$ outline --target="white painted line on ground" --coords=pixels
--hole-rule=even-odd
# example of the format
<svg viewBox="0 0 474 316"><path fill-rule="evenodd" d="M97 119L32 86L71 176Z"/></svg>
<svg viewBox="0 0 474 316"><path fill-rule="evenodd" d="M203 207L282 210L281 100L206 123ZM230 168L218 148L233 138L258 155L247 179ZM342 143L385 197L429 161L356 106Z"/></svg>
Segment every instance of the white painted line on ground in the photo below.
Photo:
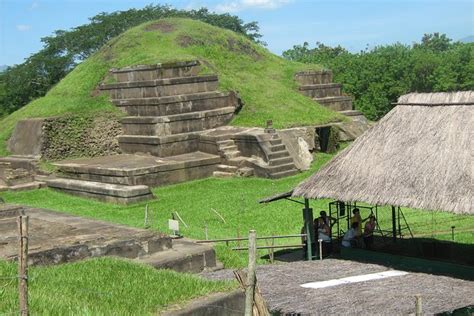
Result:
<svg viewBox="0 0 474 316"><path fill-rule="evenodd" d="M407 275L408 272L396 270L387 271L376 273L361 275L354 276L343 278L316 282L306 283L299 286L306 288L310 288L317 289L346 284L362 282L392 277L399 276Z"/></svg>

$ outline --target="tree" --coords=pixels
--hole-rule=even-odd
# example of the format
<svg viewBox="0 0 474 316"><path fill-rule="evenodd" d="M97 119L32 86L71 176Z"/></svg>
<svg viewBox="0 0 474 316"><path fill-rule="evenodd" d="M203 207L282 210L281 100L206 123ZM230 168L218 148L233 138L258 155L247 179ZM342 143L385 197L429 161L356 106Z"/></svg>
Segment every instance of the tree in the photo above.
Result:
<svg viewBox="0 0 474 316"><path fill-rule="evenodd" d="M79 63L93 54L112 38L122 33L128 29L148 21L169 17L183 17L200 20L210 24L237 32L258 43L265 44L259 40L262 36L259 32L259 27L257 22L244 23L239 17L228 14L218 14L210 12L205 7L198 10L178 10L168 5L149 5L141 9L130 9L126 11L120 11L109 13L102 12L91 18L89 23L74 28L68 31L62 30L57 30L50 36L42 38L43 49L29 57L21 64L10 67L0 74L0 116L10 113L22 107L34 99L45 95L50 88L68 74Z"/></svg>
<svg viewBox="0 0 474 316"><path fill-rule="evenodd" d="M474 44L453 43L445 34L434 33L424 35L420 43L415 43L411 46L403 45L398 43L376 47L356 53L351 53L339 46L332 48L317 42L314 48L310 48L309 44L297 45L283 53L284 58L307 63L318 63L333 70L335 81L343 83L344 92L354 97L354 106L370 119L377 120L391 110L395 101L403 94L411 92L429 92L467 90L474 89Z"/></svg>

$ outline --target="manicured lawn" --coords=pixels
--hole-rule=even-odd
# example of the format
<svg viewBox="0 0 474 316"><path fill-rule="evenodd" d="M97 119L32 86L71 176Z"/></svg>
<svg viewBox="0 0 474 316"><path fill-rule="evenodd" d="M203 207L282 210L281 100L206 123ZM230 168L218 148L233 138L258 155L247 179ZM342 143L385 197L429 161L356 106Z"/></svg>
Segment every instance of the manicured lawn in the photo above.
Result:
<svg viewBox="0 0 474 316"><path fill-rule="evenodd" d="M302 224L302 205L283 200L267 204L258 204L259 199L289 190L306 178L333 156L328 154L319 153L315 155L316 162L310 170L291 177L275 180L256 178L237 178L223 179L211 178L153 189L157 199L147 203L150 210L151 229L168 232L167 221L171 216L171 212L177 211L189 227L181 226L181 232L187 237L198 239L205 239L204 228L207 224L209 239L245 235L249 229L256 229L258 235L283 234L299 234ZM47 189L34 191L13 193L7 191L0 194L7 202L46 208L92 218L100 219L137 227L144 227L145 202L129 206L114 205L71 196ZM451 240L450 230L452 225L456 225L456 241L474 244L474 217L456 215L446 212L429 212L404 208L403 210L409 224L415 234L424 234L431 238L433 232L434 238ZM240 267L246 264L246 252L235 252L224 244L218 244L216 248L220 260L228 267ZM379 211L379 222L383 229L391 230L390 211L388 207L381 207ZM310 201L316 215L321 210L327 209L328 200ZM283 244L294 244L299 242L298 238L277 240ZM212 210L216 210L225 220L225 224ZM363 211L361 216L365 217L369 214ZM263 249L261 255L267 254ZM235 246L234 242L229 246Z"/></svg>
<svg viewBox="0 0 474 316"><path fill-rule="evenodd" d="M173 272L168 270L158 270L148 266L111 258L100 258L76 263L47 267L33 267L29 269L29 302L31 315L146 315L153 314L167 306L177 304L181 305L193 298L206 295L215 292L224 292L237 287L235 282L217 282L205 280L193 275ZM18 315L18 299L17 280L8 278L17 274L16 264L0 261L0 315Z"/></svg>

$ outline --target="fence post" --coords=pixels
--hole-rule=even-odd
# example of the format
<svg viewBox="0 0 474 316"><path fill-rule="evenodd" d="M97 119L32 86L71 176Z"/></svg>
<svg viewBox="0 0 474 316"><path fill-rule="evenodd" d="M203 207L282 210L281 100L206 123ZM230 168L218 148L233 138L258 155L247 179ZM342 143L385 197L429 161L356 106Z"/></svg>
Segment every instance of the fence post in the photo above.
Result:
<svg viewBox="0 0 474 316"><path fill-rule="evenodd" d="M416 308L415 315L418 316L422 316L422 301L421 296L422 295L419 294L415 295L416 303Z"/></svg>
<svg viewBox="0 0 474 316"><path fill-rule="evenodd" d="M322 248L322 244L323 240L322 239L318 239L319 247L319 256L321 261L323 258Z"/></svg>
<svg viewBox="0 0 474 316"><path fill-rule="evenodd" d="M19 279L19 295L20 315L25 316L29 314L28 307L28 216L21 216L21 215L17 217L17 222L19 237L18 271Z"/></svg>
<svg viewBox="0 0 474 316"><path fill-rule="evenodd" d="M256 257L256 230L249 230L249 238L248 247L249 257L247 279L247 284L245 302L245 316L253 316L253 308L255 285L255 279Z"/></svg>
<svg viewBox="0 0 474 316"><path fill-rule="evenodd" d="M148 228L149 227L148 222L148 204L146 204L145 209L144 225L144 228Z"/></svg>

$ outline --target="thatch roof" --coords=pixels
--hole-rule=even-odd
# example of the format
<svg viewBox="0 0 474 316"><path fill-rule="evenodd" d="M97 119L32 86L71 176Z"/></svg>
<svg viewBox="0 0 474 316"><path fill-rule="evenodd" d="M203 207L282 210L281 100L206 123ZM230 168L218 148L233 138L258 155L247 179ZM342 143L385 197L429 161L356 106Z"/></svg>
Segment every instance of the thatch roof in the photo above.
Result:
<svg viewBox="0 0 474 316"><path fill-rule="evenodd" d="M315 174L295 188L292 196L310 198L331 198L348 202L357 201L380 205L393 205L432 210L443 210L458 213L474 214L474 91L449 93L412 93L400 97L397 106L369 130Z"/></svg>

